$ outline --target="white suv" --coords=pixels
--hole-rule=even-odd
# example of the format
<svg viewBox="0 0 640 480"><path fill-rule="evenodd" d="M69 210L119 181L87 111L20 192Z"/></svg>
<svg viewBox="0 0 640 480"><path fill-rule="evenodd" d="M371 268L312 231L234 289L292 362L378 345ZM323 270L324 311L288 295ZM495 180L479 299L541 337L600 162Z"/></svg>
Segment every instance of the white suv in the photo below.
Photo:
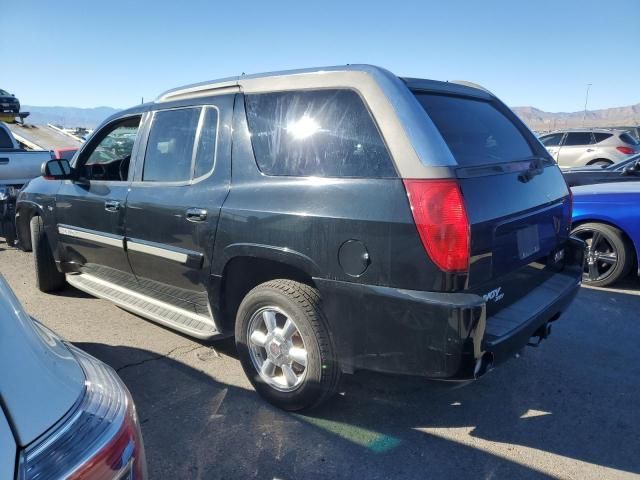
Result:
<svg viewBox="0 0 640 480"><path fill-rule="evenodd" d="M609 129L583 129L579 130L557 131L541 136L540 140L554 158L560 167L570 167L588 165L610 165L626 159L630 156L640 152L640 143L625 130Z"/></svg>

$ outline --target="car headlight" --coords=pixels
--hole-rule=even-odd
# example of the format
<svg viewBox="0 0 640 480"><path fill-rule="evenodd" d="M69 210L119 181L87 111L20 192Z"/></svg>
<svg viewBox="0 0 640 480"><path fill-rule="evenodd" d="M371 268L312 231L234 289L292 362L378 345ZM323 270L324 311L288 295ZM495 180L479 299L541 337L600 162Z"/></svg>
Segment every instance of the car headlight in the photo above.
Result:
<svg viewBox="0 0 640 480"><path fill-rule="evenodd" d="M81 479L110 480L146 480L146 459L136 412L128 390L113 370L77 348L69 346L85 372L85 390L70 412L46 434L20 453L18 480Z"/></svg>

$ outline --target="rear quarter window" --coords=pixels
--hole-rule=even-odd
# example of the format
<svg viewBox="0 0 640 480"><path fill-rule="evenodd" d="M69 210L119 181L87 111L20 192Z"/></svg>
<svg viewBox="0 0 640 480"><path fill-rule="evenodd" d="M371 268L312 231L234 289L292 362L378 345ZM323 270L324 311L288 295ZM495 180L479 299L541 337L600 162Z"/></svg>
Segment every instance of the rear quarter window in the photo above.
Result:
<svg viewBox="0 0 640 480"><path fill-rule="evenodd" d="M436 126L458 163L463 166L503 163L531 158L534 153L529 143L513 122L490 101L472 98L420 92L414 92L416 97Z"/></svg>
<svg viewBox="0 0 640 480"><path fill-rule="evenodd" d="M609 133L595 132L593 134L595 141L595 143L599 143L613 136Z"/></svg>
<svg viewBox="0 0 640 480"><path fill-rule="evenodd" d="M392 178L397 176L392 160L375 123L362 99L355 91L343 89L296 91L245 95L245 104L254 152L259 169L266 175L371 178Z"/></svg>

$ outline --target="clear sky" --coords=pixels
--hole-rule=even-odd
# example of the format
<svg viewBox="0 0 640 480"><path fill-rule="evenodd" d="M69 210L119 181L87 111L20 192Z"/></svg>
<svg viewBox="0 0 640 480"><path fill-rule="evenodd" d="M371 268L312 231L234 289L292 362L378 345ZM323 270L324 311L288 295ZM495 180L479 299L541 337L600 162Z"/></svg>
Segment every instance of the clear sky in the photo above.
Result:
<svg viewBox="0 0 640 480"><path fill-rule="evenodd" d="M588 107L592 109L640 103L640 4L639 0L597 1L586 0L526 1L505 0L463 1L337 1L307 2L303 0L223 1L170 0L138 1L0 0L0 23L3 31L0 46L0 87L15 93L25 105L100 106L126 107L138 103L143 96L148 101L166 89L189 83L246 73L350 63L370 63L384 66L397 74L442 80L467 79L487 86L511 106L531 105L549 111L575 111L583 109L587 82L592 84Z"/></svg>

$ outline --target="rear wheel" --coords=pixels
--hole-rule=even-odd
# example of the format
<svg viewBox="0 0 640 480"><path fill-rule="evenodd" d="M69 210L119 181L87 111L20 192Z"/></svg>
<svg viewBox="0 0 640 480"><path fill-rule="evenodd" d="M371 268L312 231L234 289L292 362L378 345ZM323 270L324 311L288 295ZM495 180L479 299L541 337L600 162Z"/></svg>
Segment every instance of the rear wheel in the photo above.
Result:
<svg viewBox="0 0 640 480"><path fill-rule="evenodd" d="M307 285L290 280L275 280L258 285L245 296L238 310L236 322L236 344L244 370L256 390L271 403L285 410L294 411L317 406L335 393L341 375L320 304L320 298L317 290Z"/></svg>
<svg viewBox="0 0 640 480"><path fill-rule="evenodd" d="M585 223L574 229L572 234L585 241L587 246L585 253L586 260L583 278L583 283L595 286L607 286L617 281L627 275L631 269L633 257L632 252L627 243L622 232L618 229L609 225L597 223Z"/></svg>
<svg viewBox="0 0 640 480"><path fill-rule="evenodd" d="M34 216L30 222L31 243L33 250L33 254L35 267L36 285L39 290L43 292L51 292L61 289L65 283L65 275L57 269L53 255L44 228L42 218L38 216Z"/></svg>

